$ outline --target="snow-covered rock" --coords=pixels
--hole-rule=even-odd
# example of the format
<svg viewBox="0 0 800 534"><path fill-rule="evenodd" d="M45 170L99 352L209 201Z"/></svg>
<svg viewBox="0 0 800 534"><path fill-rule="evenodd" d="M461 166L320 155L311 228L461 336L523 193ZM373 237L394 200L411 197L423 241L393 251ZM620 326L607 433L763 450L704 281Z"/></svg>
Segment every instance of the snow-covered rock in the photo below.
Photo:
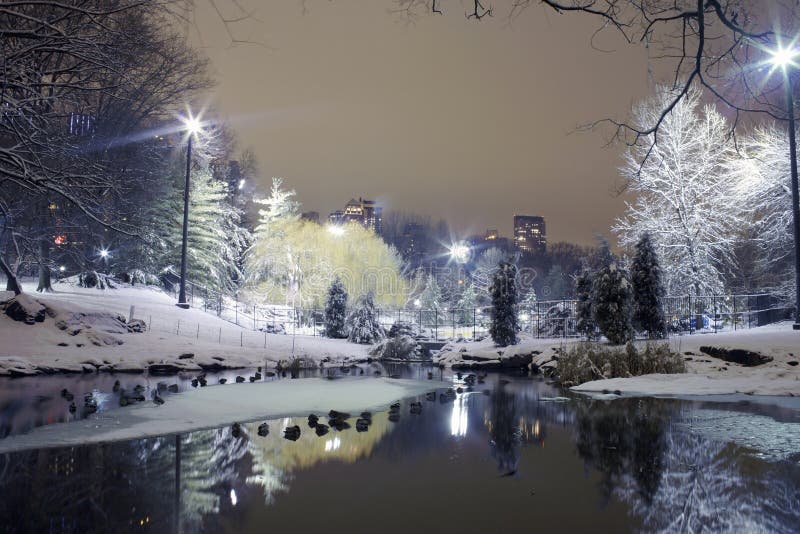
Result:
<svg viewBox="0 0 800 534"><path fill-rule="evenodd" d="M37 322L44 322L46 310L42 304L28 294L23 293L12 298L4 303L5 314L15 321L19 321L29 325L33 325Z"/></svg>

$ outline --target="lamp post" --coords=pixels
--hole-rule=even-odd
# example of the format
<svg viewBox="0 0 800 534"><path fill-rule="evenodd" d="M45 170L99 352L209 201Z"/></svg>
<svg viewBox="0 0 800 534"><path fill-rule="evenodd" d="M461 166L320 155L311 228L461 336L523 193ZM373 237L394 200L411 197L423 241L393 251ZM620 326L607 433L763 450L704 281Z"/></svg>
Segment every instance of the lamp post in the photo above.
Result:
<svg viewBox="0 0 800 534"><path fill-rule="evenodd" d="M187 258L188 224L190 185L191 158L192 140L195 134L199 131L201 126L199 121L195 118L191 118L185 121L185 128L188 133L187 142L187 152L184 197L181 258L180 281L180 286L177 306L185 309L189 308L189 303L186 302L186 280Z"/></svg>
<svg viewBox="0 0 800 534"><path fill-rule="evenodd" d="M794 111L793 92L793 86L789 73L789 68L799 66L794 60L800 53L791 47L787 48L780 47L775 51L771 52L771 57L770 61L774 67L778 67L782 70L786 95L786 102L789 136L791 185L795 260L795 320L793 326L793 330L800 330L800 195L798 191L798 176Z"/></svg>

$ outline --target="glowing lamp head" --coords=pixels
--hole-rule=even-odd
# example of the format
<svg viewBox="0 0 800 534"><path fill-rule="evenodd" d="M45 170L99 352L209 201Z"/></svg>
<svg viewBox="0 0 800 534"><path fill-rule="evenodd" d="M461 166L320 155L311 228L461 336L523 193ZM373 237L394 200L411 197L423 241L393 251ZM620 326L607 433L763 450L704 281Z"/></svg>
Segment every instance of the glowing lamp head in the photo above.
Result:
<svg viewBox="0 0 800 534"><path fill-rule="evenodd" d="M191 134L196 134L200 131L202 127L201 123L198 119L194 117L190 117L184 121L184 125L187 132Z"/></svg>
<svg viewBox="0 0 800 534"><path fill-rule="evenodd" d="M470 254L470 248L466 245L462 243L458 243L450 246L450 258L459 263L465 263L469 260Z"/></svg>
<svg viewBox="0 0 800 534"><path fill-rule="evenodd" d="M771 55L770 62L773 66L785 69L790 66L798 66L795 61L800 53L798 50L791 47L785 48L780 46L775 50L770 52Z"/></svg>
<svg viewBox="0 0 800 534"><path fill-rule="evenodd" d="M59 267L59 270L60 272L64 272L66 269L66 267L62 265L62 266Z"/></svg>
<svg viewBox="0 0 800 534"><path fill-rule="evenodd" d="M109 256L109 251L106 249L101 249L99 252L100 257L104 259L108 258Z"/></svg>

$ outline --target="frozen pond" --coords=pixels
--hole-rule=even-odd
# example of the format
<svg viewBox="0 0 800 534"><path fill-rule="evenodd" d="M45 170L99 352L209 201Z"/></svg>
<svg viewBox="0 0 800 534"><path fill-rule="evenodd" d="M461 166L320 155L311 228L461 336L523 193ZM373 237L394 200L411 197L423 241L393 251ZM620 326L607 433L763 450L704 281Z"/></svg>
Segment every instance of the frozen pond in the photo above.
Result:
<svg viewBox="0 0 800 534"><path fill-rule="evenodd" d="M737 402L696 402L660 399L593 400L564 394L537 377L493 375L470 389L454 374L413 366L383 369L383 373L426 379L430 370L443 386L463 387L453 400L403 399L397 417L375 412L367 431L359 431L352 417L349 428L317 436L305 416L269 421L269 435L259 436L256 423L177 435L71 448L34 450L0 455L0 526L10 532L145 532L319 532L323 531L386 532L516 532L536 530L570 532L693 531L800 532L800 412L796 408ZM180 378L133 375L90 375L66 377L42 377L5 381L0 401L1 435L17 434L35 426L81 417L83 393L93 391L100 410L120 403L111 386L118 379L127 390L138 384L154 388L159 381L191 389L191 375ZM59 391L66 386L75 396L79 410L72 416ZM296 441L284 439L282 429L297 424L302 432ZM207 377L212 385L222 376L232 383L237 371ZM422 403L421 414L411 413L414 400ZM365 367L365 381L374 373L374 367ZM348 369L347 374L360 376L360 369Z"/></svg>

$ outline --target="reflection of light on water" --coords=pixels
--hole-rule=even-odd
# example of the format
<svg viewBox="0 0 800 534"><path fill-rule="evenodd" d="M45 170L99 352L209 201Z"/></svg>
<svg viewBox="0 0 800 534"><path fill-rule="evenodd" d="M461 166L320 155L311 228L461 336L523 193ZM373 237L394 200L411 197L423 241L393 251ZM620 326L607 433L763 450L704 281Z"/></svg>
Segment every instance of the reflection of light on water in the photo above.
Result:
<svg viewBox="0 0 800 534"><path fill-rule="evenodd" d="M236 506L238 502L238 500L236 492L233 488L230 491L230 498L232 506Z"/></svg>
<svg viewBox="0 0 800 534"><path fill-rule="evenodd" d="M328 452L337 450L340 446L341 444L341 440L337 437L336 437L331 440L327 440L325 444L325 451Z"/></svg>
<svg viewBox="0 0 800 534"><path fill-rule="evenodd" d="M465 436L467 432L467 412L465 400L467 398L463 395L458 395L455 401L451 417L451 435L456 436Z"/></svg>
<svg viewBox="0 0 800 534"><path fill-rule="evenodd" d="M539 420L536 420L534 424L532 429L534 437L538 437L540 433L540 424Z"/></svg>

